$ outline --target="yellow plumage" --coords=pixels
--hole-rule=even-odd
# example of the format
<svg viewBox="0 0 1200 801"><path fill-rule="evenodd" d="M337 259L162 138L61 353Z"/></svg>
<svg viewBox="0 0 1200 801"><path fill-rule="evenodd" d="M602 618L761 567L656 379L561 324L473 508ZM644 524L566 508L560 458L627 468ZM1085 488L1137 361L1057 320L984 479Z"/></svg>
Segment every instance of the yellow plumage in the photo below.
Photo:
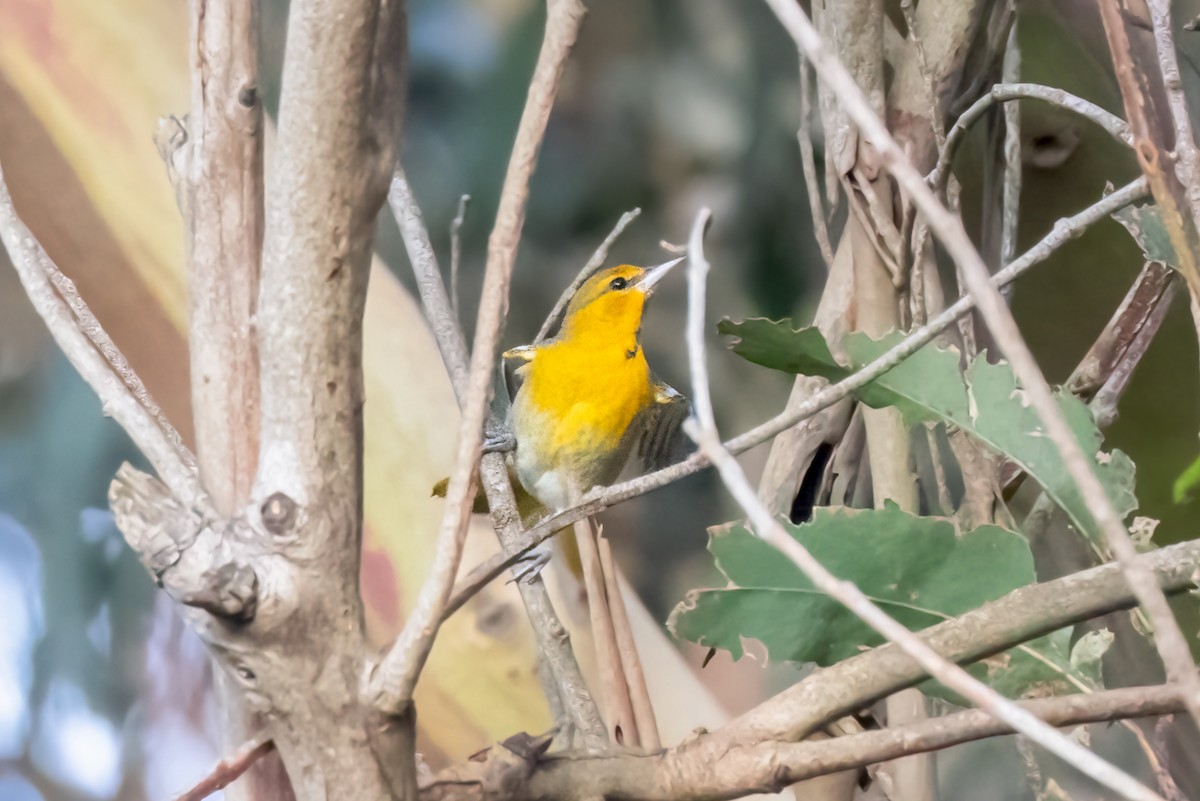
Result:
<svg viewBox="0 0 1200 801"><path fill-rule="evenodd" d="M673 262L650 271L629 264L607 269L590 278L578 291L568 307L559 336L547 343L508 351L506 359L517 364L514 374L518 382L509 420L517 444L514 462L517 475L526 490L551 510L566 507L574 496L600 484L610 484L619 474L637 440L661 420L653 413L659 405L678 405L683 397L653 378L639 341L640 326L647 296Z"/></svg>

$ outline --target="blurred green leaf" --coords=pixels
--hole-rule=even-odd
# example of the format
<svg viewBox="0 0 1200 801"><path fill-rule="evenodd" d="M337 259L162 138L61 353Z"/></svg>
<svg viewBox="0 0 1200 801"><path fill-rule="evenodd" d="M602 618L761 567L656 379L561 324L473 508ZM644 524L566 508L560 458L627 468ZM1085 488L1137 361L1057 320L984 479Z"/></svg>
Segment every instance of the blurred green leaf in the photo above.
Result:
<svg viewBox="0 0 1200 801"><path fill-rule="evenodd" d="M1175 503L1185 503L1191 498L1196 488L1200 483L1200 456L1198 456L1175 481L1173 487L1173 496Z"/></svg>
<svg viewBox="0 0 1200 801"><path fill-rule="evenodd" d="M1147 260L1163 263L1174 269L1178 269L1178 260L1166 229L1160 212L1154 204L1147 204L1140 206L1129 206L1113 214L1113 218L1129 232L1143 252Z"/></svg>
<svg viewBox="0 0 1200 801"><path fill-rule="evenodd" d="M1074 481L1070 477L1057 447L1046 435L1037 413L1027 404L1008 364L990 364L982 353L961 372L959 351L928 345L854 394L870 407L896 406L911 420L938 420L962 428L1021 466L1067 513L1090 540L1101 541L1101 536ZM752 319L740 322L722 320L718 330L732 338L731 349L752 362L788 372L822 376L838 382L893 347L904 336L897 332L877 341L858 333L847 336L844 343L848 366L836 361L817 329L793 329L790 322ZM1133 462L1121 451L1102 452L1102 437L1085 405L1069 393L1058 392L1058 402L1084 452L1095 454L1094 467L1122 519L1136 508Z"/></svg>

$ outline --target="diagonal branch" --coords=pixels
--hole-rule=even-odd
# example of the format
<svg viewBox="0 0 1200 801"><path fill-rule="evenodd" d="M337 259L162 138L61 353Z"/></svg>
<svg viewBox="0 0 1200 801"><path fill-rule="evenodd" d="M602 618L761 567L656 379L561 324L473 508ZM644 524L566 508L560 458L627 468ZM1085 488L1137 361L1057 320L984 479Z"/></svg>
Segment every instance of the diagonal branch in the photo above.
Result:
<svg viewBox="0 0 1200 801"><path fill-rule="evenodd" d="M425 315L431 326L460 407L467 402L468 360L465 341L457 321L452 298L448 297L422 215L402 170L398 168L389 193L389 203L399 227L413 268ZM546 662L555 684L546 690L551 709L563 708L570 714L572 723L595 740L602 737L604 730L571 648L569 638L553 607L544 583L536 576L517 585L538 641L539 654ZM481 467L482 482L502 543L519 534L520 519L503 459L484 457ZM436 577L437 582L453 581L454 575Z"/></svg>
<svg viewBox="0 0 1200 801"><path fill-rule="evenodd" d="M1150 574L1136 561L1137 549L1095 472L1090 455L1085 454L1071 431L1061 409L1017 327L1009 309L963 227L961 220L941 205L837 59L828 53L800 7L781 0L767 0L781 21L812 60L820 76L830 84L849 112L879 151L897 182L907 191L961 271L968 292L974 297L982 316L1024 388L1026 396L1045 427L1047 436L1055 443L1094 520L1107 541L1156 630L1155 642L1172 681L1179 683L1187 709L1200 722L1200 679L1182 631L1164 596Z"/></svg>
<svg viewBox="0 0 1200 801"><path fill-rule="evenodd" d="M568 54L574 42L585 10L580 0L549 0L546 31L512 152L493 231L489 239L487 264L469 371L455 465L449 484L434 566L405 627L372 676L369 692L373 702L380 710L394 712L407 706L441 621L458 566L474 495L476 466L479 460L498 343L508 304L508 289L524 219L529 182ZM503 470L502 458L492 454L484 460Z"/></svg>
<svg viewBox="0 0 1200 801"><path fill-rule="evenodd" d="M1160 797L1125 772L1054 729L938 654L932 647L873 603L854 583L838 579L780 524L758 497L735 458L721 444L713 414L704 343L705 282L709 266L703 251L703 234L710 216L706 207L698 213L689 244L689 302L687 332L689 360L692 376L694 418L685 422L685 430L713 462L730 493L748 515L756 534L784 554L813 584L915 660L925 672L975 704L1005 726L1019 732L1125 798L1152 800Z"/></svg>
<svg viewBox="0 0 1200 801"><path fill-rule="evenodd" d="M6 249L30 300L64 354L101 400L105 412L119 423L180 501L207 516L213 516L212 502L201 486L194 459L183 445L178 434L151 399L144 386L75 291L72 283L60 271L18 216L0 171L0 232Z"/></svg>
<svg viewBox="0 0 1200 801"><path fill-rule="evenodd" d="M519 549L514 552L495 556L476 567L461 582L447 608L447 615L457 609L472 595L515 563L522 555L551 537L561 528L613 505L664 486L707 467L710 463L702 453L697 452L678 463L640 477L588 493L579 504L543 519L525 533ZM725 443L731 453L738 454L758 445L847 397L931 342L958 319L975 308L975 299L969 295L960 298L924 326L913 331L894 347L844 380L827 387L801 403ZM991 279L996 286L1003 287L1049 257L1053 252L1081 234L1092 224L1145 196L1148 188L1144 178L1140 178L1073 216L1058 221L1044 238Z"/></svg>

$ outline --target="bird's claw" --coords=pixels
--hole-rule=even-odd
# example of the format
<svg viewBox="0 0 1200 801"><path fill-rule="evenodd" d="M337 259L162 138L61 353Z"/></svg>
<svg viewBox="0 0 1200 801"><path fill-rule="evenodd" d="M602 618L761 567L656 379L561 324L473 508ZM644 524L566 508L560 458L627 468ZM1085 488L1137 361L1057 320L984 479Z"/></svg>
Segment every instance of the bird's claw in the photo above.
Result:
<svg viewBox="0 0 1200 801"><path fill-rule="evenodd" d="M551 559L551 550L545 545L540 545L533 548L524 555L513 568L513 576L508 583L524 582L528 583L538 576Z"/></svg>
<svg viewBox="0 0 1200 801"><path fill-rule="evenodd" d="M516 448L516 440L515 435L510 431L502 429L498 430L486 430L482 447L482 454L499 453L511 451Z"/></svg>

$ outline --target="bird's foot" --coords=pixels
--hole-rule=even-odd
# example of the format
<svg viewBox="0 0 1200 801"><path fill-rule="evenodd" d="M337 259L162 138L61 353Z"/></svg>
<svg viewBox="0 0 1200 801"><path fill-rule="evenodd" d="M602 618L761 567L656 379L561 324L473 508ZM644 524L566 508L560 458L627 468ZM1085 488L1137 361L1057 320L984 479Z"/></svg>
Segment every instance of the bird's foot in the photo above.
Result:
<svg viewBox="0 0 1200 801"><path fill-rule="evenodd" d="M513 568L513 576L508 583L519 582L529 583L538 576L551 559L551 548L547 545L543 544L534 547L523 556Z"/></svg>
<svg viewBox="0 0 1200 801"><path fill-rule="evenodd" d="M484 438L482 449L482 454L501 453L515 450L516 446L516 440L515 436L511 431L504 429L488 430L484 431Z"/></svg>

